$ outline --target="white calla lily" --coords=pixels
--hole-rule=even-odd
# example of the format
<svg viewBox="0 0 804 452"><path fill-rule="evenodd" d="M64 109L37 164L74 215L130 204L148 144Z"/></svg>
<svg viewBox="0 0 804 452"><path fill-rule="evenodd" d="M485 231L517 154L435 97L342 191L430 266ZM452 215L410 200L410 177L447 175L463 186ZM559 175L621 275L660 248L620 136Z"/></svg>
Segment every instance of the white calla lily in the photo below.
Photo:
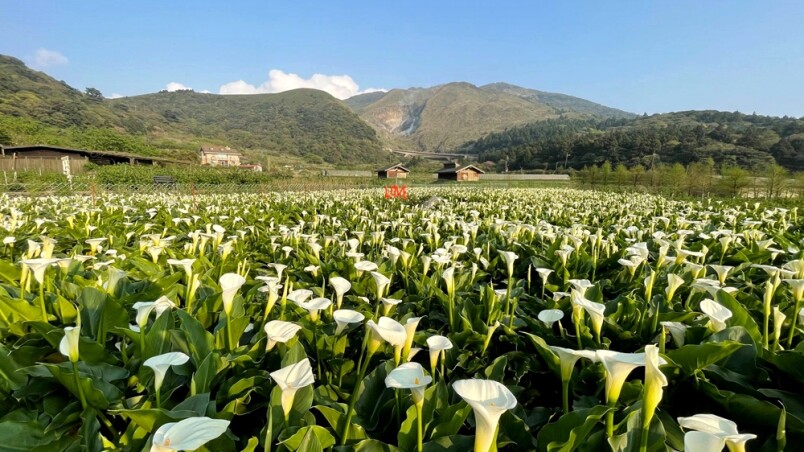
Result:
<svg viewBox="0 0 804 452"><path fill-rule="evenodd" d="M265 324L264 328L267 338L266 351L270 351L274 347L276 343L285 343L292 339L302 327L297 324L280 320L271 320Z"/></svg>
<svg viewBox="0 0 804 452"><path fill-rule="evenodd" d="M403 349L403 355L406 361L410 361L412 357L411 358L410 352L412 347L415 334L417 328L420 321L423 317L411 317L406 320L404 326L406 333L406 338L405 343Z"/></svg>
<svg viewBox="0 0 804 452"><path fill-rule="evenodd" d="M438 335L427 337L427 343L430 359L431 373L435 375L435 370L438 363L439 356L444 357L446 351L453 348L452 342L446 337Z"/></svg>
<svg viewBox="0 0 804 452"><path fill-rule="evenodd" d="M228 317L230 317L233 309L233 301L239 289L245 284L246 280L244 277L236 273L226 273L220 277L219 282L222 292L222 296L224 311Z"/></svg>
<svg viewBox="0 0 804 452"><path fill-rule="evenodd" d="M496 440L496 436L499 420L504 412L515 407L518 402L509 389L497 381L476 379L457 380L453 385L454 391L471 406L475 415L476 428L474 452L489 452Z"/></svg>
<svg viewBox="0 0 804 452"><path fill-rule="evenodd" d="M324 309L327 309L332 303L329 298L322 297L318 297L312 299L308 301L298 302L296 304L304 309L308 311L309 314L312 321L318 321L319 317L319 312Z"/></svg>
<svg viewBox="0 0 804 452"><path fill-rule="evenodd" d="M293 364L282 368L276 371L270 373L271 378L275 381L282 391L281 402L286 421L288 420L294 401L296 392L302 388L313 384L315 379L312 371L312 367L308 358Z"/></svg>
<svg viewBox="0 0 804 452"><path fill-rule="evenodd" d="M338 276L330 278L329 285L332 287L336 294L336 308L340 309L343 300L343 296L351 289L351 283L343 277Z"/></svg>
<svg viewBox="0 0 804 452"><path fill-rule="evenodd" d="M423 403L424 399L424 393L426 386L432 382L432 377L425 374L422 366L418 363L412 362L402 364L389 372L385 380L386 387L400 389L410 389L414 403L418 405Z"/></svg>
<svg viewBox="0 0 804 452"><path fill-rule="evenodd" d="M336 328L335 335L337 336L341 334L348 325L352 324L361 323L366 318L363 314L353 310L345 309L339 309L333 312L333 318L336 323Z"/></svg>
<svg viewBox="0 0 804 452"><path fill-rule="evenodd" d="M189 451L197 449L212 440L217 438L226 431L230 423L230 421L205 417L190 417L174 423L167 423L160 426L154 434L151 447L150 452L167 452L180 451L184 450Z"/></svg>
<svg viewBox="0 0 804 452"><path fill-rule="evenodd" d="M182 365L189 361L189 356L181 352L169 352L149 358L143 363L143 365L151 368L154 373L154 384L157 401L157 408L161 405L160 389L163 383L164 378L168 370L172 366Z"/></svg>
<svg viewBox="0 0 804 452"><path fill-rule="evenodd" d="M64 327L64 336L60 342L59 347L60 353L69 359L73 363L78 362L79 358L80 328L79 325L74 327Z"/></svg>
<svg viewBox="0 0 804 452"><path fill-rule="evenodd" d="M709 326L716 332L720 331L726 328L726 321L732 317L732 311L711 299L705 299L700 302L700 310L709 317Z"/></svg>

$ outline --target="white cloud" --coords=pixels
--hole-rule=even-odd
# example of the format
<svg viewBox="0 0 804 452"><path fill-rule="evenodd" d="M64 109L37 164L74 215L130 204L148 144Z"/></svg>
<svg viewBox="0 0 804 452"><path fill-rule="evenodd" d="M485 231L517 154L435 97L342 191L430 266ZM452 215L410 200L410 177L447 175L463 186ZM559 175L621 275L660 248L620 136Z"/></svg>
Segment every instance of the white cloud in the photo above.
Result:
<svg viewBox="0 0 804 452"><path fill-rule="evenodd" d="M246 94L277 93L300 88L310 88L324 91L339 99L345 99L355 95L384 90L368 88L370 89L360 90L358 85L349 75L335 75L315 74L306 79L294 73L286 73L280 70L274 69L268 73L268 80L256 86L240 80L221 85L219 94Z"/></svg>
<svg viewBox="0 0 804 452"><path fill-rule="evenodd" d="M126 97L125 95L117 93L113 93L110 95L106 97L109 99L115 99L119 98Z"/></svg>
<svg viewBox="0 0 804 452"><path fill-rule="evenodd" d="M43 68L62 65L66 65L69 61L64 55L56 51L40 48L35 53L33 59L33 64L38 67Z"/></svg>
<svg viewBox="0 0 804 452"><path fill-rule="evenodd" d="M171 82L166 85L165 90L172 92L180 90L191 90L192 88L177 82Z"/></svg>

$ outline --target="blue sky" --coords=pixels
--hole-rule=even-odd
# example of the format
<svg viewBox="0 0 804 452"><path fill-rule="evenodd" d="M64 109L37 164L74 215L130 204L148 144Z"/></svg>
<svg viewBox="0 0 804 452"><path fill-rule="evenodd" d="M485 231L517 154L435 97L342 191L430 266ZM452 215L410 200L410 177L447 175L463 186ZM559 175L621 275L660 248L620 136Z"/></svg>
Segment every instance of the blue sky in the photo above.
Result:
<svg viewBox="0 0 804 452"><path fill-rule="evenodd" d="M179 86L219 93L272 92L299 86L319 86L341 97L372 88L387 89L465 81L479 85L499 81L542 90L570 94L637 113L711 109L804 117L804 2L791 0L765 1L467 1L290 1L133 1L129 2L6 0L0 4L0 53L22 58L26 63L78 88L96 87L108 96L141 94Z"/></svg>

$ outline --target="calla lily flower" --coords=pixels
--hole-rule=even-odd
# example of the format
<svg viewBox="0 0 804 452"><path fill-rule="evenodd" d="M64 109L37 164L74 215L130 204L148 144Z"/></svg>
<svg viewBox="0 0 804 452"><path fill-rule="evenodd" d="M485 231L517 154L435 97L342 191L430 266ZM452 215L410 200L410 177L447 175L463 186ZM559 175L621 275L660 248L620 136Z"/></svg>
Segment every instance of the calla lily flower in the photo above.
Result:
<svg viewBox="0 0 804 452"><path fill-rule="evenodd" d="M105 242L107 238L95 238L93 239L89 239L84 242L89 245L91 254L95 254L98 250L101 244Z"/></svg>
<svg viewBox="0 0 804 452"><path fill-rule="evenodd" d="M146 327L151 312L155 311L157 318L168 310L176 307L176 304L169 300L165 295L152 302L136 302L132 307L137 311L136 318L137 325L142 329Z"/></svg>
<svg viewBox="0 0 804 452"><path fill-rule="evenodd" d="M48 267L58 262L58 259L48 258L37 258L33 259L29 259L21 260L22 264L30 268L33 273L34 277L39 284L43 284L45 273Z"/></svg>
<svg viewBox="0 0 804 452"><path fill-rule="evenodd" d="M390 283L390 279L381 273L372 270L371 275L375 283L376 291L376 299L381 300L386 289Z"/></svg>
<svg viewBox="0 0 804 452"><path fill-rule="evenodd" d="M741 452L745 451L745 443L750 440L757 437L753 434L739 434L736 423L727 419L711 414L698 414L691 417L679 417L678 420L680 426L685 429L701 432L715 436L723 440L731 452Z"/></svg>
<svg viewBox="0 0 804 452"><path fill-rule="evenodd" d="M181 352L170 352L152 357L146 360L143 364L153 370L154 374L154 383L157 400L157 405L160 405L160 391L165 375L170 367L176 365L182 365L189 361L189 356Z"/></svg>
<svg viewBox="0 0 804 452"><path fill-rule="evenodd" d="M264 327L267 337L266 351L270 351L278 342L285 343L294 337L296 334L302 327L294 323L280 320L273 320L266 323Z"/></svg>
<svg viewBox="0 0 804 452"><path fill-rule="evenodd" d="M578 291L576 290L571 293L571 301L574 306L582 308L590 317L593 331L598 342L600 341L600 336L605 315L605 305L587 299Z"/></svg>
<svg viewBox="0 0 804 452"><path fill-rule="evenodd" d="M647 435L651 420L663 396L663 388L668 385L668 381L666 377L659 368L660 363L659 350L656 345L650 344L645 347L645 369L644 392L642 412L643 412L643 435Z"/></svg>
<svg viewBox="0 0 804 452"><path fill-rule="evenodd" d="M684 436L684 452L718 452L722 451L725 445L725 440L718 436L710 433L699 431L689 431Z"/></svg>
<svg viewBox="0 0 804 452"><path fill-rule="evenodd" d="M308 301L301 302L297 302L296 304L309 312L311 320L315 322L319 319L319 314L320 310L327 309L332 303L330 299L322 297L317 297L319 298L314 298Z"/></svg>
<svg viewBox="0 0 804 452"><path fill-rule="evenodd" d="M401 299L397 299L384 297L381 300L383 307L383 315L388 316L396 305L400 304L402 301Z"/></svg>
<svg viewBox="0 0 804 452"><path fill-rule="evenodd" d="M503 259L506 265L507 269L507 274L509 278L513 277L515 260L520 257L515 253L510 251L506 251L498 250L499 254Z"/></svg>
<svg viewBox="0 0 804 452"><path fill-rule="evenodd" d="M415 334L417 328L420 321L423 317L412 317L407 319L405 324L403 325L405 329L406 333L406 338L403 350L403 355L407 361L411 360L410 352L412 347Z"/></svg>
<svg viewBox="0 0 804 452"><path fill-rule="evenodd" d="M726 321L732 317L732 312L727 308L711 299L705 299L700 302L700 310L709 317L709 326L716 332L720 331L726 328Z"/></svg>
<svg viewBox="0 0 804 452"><path fill-rule="evenodd" d="M358 271L358 276L364 272L372 272L377 271L378 267L376 263L369 261L360 261L354 264L355 269Z"/></svg>
<svg viewBox="0 0 804 452"><path fill-rule="evenodd" d="M350 324L360 323L366 318L363 314L353 310L345 309L339 309L333 312L333 318L337 324L335 334L336 336L341 334L346 327Z"/></svg>
<svg viewBox="0 0 804 452"><path fill-rule="evenodd" d="M309 298L313 296L313 292L308 289L296 289L287 294L287 299L297 304L303 303Z"/></svg>
<svg viewBox="0 0 804 452"><path fill-rule="evenodd" d="M281 403L284 413L286 422L288 418L294 402L295 394L298 390L314 383L314 377L309 359L305 359L294 364L282 368L269 374L282 390Z"/></svg>
<svg viewBox="0 0 804 452"><path fill-rule="evenodd" d="M194 450L199 448L208 442L222 435L228 428L230 421L205 417L190 417L174 423L168 423L161 425L154 434L150 451L153 452L169 452L186 450L187 451Z"/></svg>
<svg viewBox="0 0 804 452"><path fill-rule="evenodd" d="M282 279L282 276L283 272L287 267L286 265L277 263L271 263L267 265L267 266L275 269L277 273L277 278Z"/></svg>
<svg viewBox="0 0 804 452"><path fill-rule="evenodd" d="M403 347L407 338L407 333L404 326L395 320L388 317L381 317L376 324L373 320L369 320L366 325L371 331L368 348L370 354L375 353L384 340L401 351L401 347Z"/></svg>
<svg viewBox="0 0 804 452"><path fill-rule="evenodd" d="M192 276L193 271L192 270L192 266L196 259L192 259L188 258L189 259L180 259L182 260L174 259L168 259L167 262L170 265L180 267L183 269L188 278Z"/></svg>
<svg viewBox="0 0 804 452"><path fill-rule="evenodd" d="M673 273L667 273L667 281L668 285L665 290L666 299L669 304L672 300L675 293L684 283L684 279L680 276Z"/></svg>
<svg viewBox="0 0 804 452"><path fill-rule="evenodd" d="M451 297L455 294L455 284L454 280L455 266L447 268L443 271L441 276L444 281L446 286L447 294Z"/></svg>
<svg viewBox="0 0 804 452"><path fill-rule="evenodd" d="M538 319L546 324L548 328L552 328L552 325L556 322L560 321L564 316L563 311L556 309L549 309L538 312L540 313L537 316Z"/></svg>
<svg viewBox="0 0 804 452"><path fill-rule="evenodd" d="M624 353L607 350L596 350L597 359L604 365L607 374L605 386L606 392L606 400L608 404L614 405L619 398L622 387L628 376L634 369L645 365L645 353Z"/></svg>
<svg viewBox="0 0 804 452"><path fill-rule="evenodd" d="M663 321L661 325L671 336L676 347L679 348L683 346L685 342L686 330L688 327L684 324L679 322L675 322Z"/></svg>
<svg viewBox="0 0 804 452"><path fill-rule="evenodd" d="M518 402L510 390L497 381L476 379L458 380L453 385L454 391L471 406L475 415L476 428L474 452L489 452L496 440L496 434L499 420L504 412L515 407Z"/></svg>
<svg viewBox="0 0 804 452"><path fill-rule="evenodd" d="M597 356L593 350L574 350L556 346L549 346L550 350L559 357L560 375L562 383L562 402L564 413L569 413L569 385L574 367L578 359L585 358L596 362Z"/></svg>
<svg viewBox="0 0 804 452"><path fill-rule="evenodd" d="M801 302L804 298L804 279L783 279L783 281L789 285L793 294L793 299L797 302Z"/></svg>
<svg viewBox="0 0 804 452"><path fill-rule="evenodd" d="M438 361L439 356L445 356L446 351L453 348L452 342L446 337L438 335L434 335L427 338L426 342L429 350L431 373L434 374Z"/></svg>
<svg viewBox="0 0 804 452"><path fill-rule="evenodd" d="M343 297L351 288L351 283L343 277L338 276L330 278L329 282L336 294L336 306L339 310L343 302Z"/></svg>
<svg viewBox="0 0 804 452"><path fill-rule="evenodd" d="M233 301L239 289L245 284L246 280L244 277L236 273L228 273L221 276L219 280L219 283L222 290L222 298L224 307L224 311L229 318L233 307Z"/></svg>
<svg viewBox="0 0 804 452"><path fill-rule="evenodd" d="M397 367L388 374L385 380L386 387L400 389L410 389L414 403L418 405L423 404L425 389L432 381L432 377L425 374L422 366L418 363L412 362L408 362Z"/></svg>
<svg viewBox="0 0 804 452"><path fill-rule="evenodd" d="M64 327L64 336L60 342L59 346L59 350L61 354L69 358L72 363L78 363L79 357L80 329L80 326L73 327Z"/></svg>

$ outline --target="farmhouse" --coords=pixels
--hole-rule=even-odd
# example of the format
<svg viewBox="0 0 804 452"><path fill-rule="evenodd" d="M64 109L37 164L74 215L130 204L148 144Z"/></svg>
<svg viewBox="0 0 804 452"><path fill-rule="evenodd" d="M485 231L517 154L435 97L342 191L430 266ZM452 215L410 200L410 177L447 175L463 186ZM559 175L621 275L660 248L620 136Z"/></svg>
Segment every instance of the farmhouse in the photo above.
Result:
<svg viewBox="0 0 804 452"><path fill-rule="evenodd" d="M395 165L385 168L378 169L377 171L378 178L382 179L386 178L393 179L405 179L410 171L401 164L395 164Z"/></svg>
<svg viewBox="0 0 804 452"><path fill-rule="evenodd" d="M241 157L243 156L240 152L233 150L229 147L217 146L202 146L200 149L200 157L202 165L220 166L229 167L239 167L241 164Z"/></svg>
<svg viewBox="0 0 804 452"><path fill-rule="evenodd" d="M447 162L442 169L436 172L438 180L469 181L478 181L481 175L485 172L473 165L460 166L455 162Z"/></svg>

